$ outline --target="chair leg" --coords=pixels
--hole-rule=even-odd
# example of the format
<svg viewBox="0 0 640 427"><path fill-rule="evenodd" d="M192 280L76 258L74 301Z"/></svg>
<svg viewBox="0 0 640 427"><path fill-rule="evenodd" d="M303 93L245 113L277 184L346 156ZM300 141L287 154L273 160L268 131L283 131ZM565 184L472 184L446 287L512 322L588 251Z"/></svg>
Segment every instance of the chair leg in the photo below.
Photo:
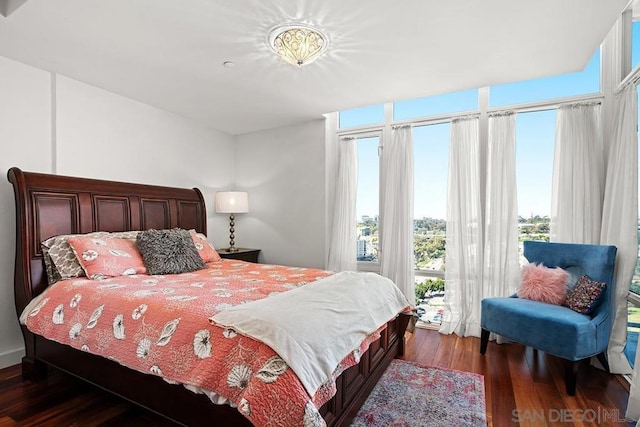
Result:
<svg viewBox="0 0 640 427"><path fill-rule="evenodd" d="M606 358L605 352L604 352L597 354L597 358L600 363L607 373L610 373L610 368L608 362L608 361Z"/></svg>
<svg viewBox="0 0 640 427"><path fill-rule="evenodd" d="M481 329L481 337L480 352L483 356L484 355L486 351L489 339L490 333L491 332L485 329Z"/></svg>
<svg viewBox="0 0 640 427"><path fill-rule="evenodd" d="M582 361L575 361L565 360L565 377L566 391L569 396L575 396L577 377L580 365Z"/></svg>

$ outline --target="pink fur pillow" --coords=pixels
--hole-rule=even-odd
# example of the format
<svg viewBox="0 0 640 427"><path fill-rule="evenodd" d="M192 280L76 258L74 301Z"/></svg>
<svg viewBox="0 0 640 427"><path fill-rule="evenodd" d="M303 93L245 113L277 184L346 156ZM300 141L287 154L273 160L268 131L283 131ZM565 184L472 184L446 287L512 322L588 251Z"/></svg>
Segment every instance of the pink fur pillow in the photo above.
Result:
<svg viewBox="0 0 640 427"><path fill-rule="evenodd" d="M567 284L570 277L569 273L560 268L548 268L541 264L530 263L522 267L521 272L521 276L522 282L520 290L518 292L518 297L553 304L559 305L563 303L566 297L567 291Z"/></svg>

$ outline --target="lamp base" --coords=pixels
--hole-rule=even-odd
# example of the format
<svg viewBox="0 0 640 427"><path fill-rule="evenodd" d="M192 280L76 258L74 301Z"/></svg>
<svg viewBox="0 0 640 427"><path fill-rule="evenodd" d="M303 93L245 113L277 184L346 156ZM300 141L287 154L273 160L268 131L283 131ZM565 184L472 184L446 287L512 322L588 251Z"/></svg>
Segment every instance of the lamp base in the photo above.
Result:
<svg viewBox="0 0 640 427"><path fill-rule="evenodd" d="M230 217L230 244L228 250L228 252L232 253L233 252L237 252L238 250L235 246L235 238L234 234L235 230L234 228L235 224L234 220L235 218L233 214L231 214Z"/></svg>

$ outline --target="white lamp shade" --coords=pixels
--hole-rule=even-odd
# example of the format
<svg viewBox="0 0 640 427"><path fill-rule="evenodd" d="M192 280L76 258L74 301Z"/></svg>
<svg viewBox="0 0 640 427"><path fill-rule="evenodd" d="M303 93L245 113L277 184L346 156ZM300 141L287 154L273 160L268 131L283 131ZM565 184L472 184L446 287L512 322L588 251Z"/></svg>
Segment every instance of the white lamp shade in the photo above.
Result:
<svg viewBox="0 0 640 427"><path fill-rule="evenodd" d="M216 192L215 197L215 209L217 213L226 213L233 214L249 212L248 199L248 193L244 192Z"/></svg>

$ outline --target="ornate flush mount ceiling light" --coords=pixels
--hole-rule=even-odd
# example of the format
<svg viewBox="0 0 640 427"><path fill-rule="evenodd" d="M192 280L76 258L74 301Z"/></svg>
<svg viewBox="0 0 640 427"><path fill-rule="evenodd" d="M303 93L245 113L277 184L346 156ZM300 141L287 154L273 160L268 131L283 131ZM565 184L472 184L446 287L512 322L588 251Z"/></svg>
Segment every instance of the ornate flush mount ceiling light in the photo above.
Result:
<svg viewBox="0 0 640 427"><path fill-rule="evenodd" d="M326 36L316 29L307 25L298 24L284 26L278 27L272 30L269 36L269 44L275 53L290 64L300 66L311 63L321 55L327 48L327 40Z"/></svg>

